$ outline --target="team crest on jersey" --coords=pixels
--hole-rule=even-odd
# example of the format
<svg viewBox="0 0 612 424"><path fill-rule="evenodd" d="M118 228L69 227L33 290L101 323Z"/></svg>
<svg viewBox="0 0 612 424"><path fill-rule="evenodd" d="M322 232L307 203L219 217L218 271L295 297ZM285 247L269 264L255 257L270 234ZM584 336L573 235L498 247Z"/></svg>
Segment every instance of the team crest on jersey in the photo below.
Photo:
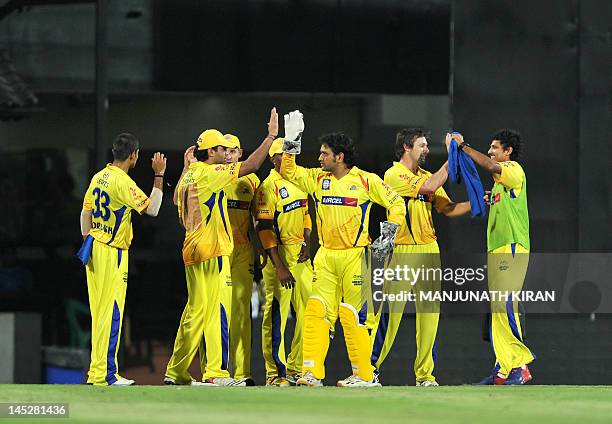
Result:
<svg viewBox="0 0 612 424"><path fill-rule="evenodd" d="M329 190L330 188L331 180L329 179L323 179L322 182L322 189L325 190Z"/></svg>
<svg viewBox="0 0 612 424"><path fill-rule="evenodd" d="M289 197L289 194L286 188L284 187L279 190L279 193L282 199L287 199L285 198Z"/></svg>

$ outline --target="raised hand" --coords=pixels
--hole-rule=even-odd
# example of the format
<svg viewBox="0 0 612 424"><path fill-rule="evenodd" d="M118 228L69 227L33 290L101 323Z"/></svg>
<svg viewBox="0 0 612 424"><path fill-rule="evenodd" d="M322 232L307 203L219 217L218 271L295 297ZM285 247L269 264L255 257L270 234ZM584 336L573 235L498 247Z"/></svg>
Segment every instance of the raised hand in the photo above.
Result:
<svg viewBox="0 0 612 424"><path fill-rule="evenodd" d="M271 110L269 122L267 125L268 127L268 134L274 138L276 138L278 135L279 128L278 123L278 115L275 107L274 106Z"/></svg>
<svg viewBox="0 0 612 424"><path fill-rule="evenodd" d="M157 175L164 175L166 168L166 160L165 155L159 152L157 152L153 155L152 162L152 168L156 176Z"/></svg>
<svg viewBox="0 0 612 424"><path fill-rule="evenodd" d="M184 168L188 168L191 163L193 163L197 162L197 160L194 155L194 153L196 146L194 145L186 149L184 153Z"/></svg>
<svg viewBox="0 0 612 424"><path fill-rule="evenodd" d="M298 155L301 151L301 138L304 128L303 114L298 110L296 110L284 115L285 129L285 134L283 146L283 151L291 154Z"/></svg>

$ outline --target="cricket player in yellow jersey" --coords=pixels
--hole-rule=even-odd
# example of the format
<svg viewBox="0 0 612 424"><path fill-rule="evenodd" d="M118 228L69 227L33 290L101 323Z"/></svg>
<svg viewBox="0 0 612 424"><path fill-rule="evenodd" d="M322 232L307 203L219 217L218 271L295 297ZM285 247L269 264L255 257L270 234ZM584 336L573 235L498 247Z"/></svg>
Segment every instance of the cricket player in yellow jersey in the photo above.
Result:
<svg viewBox="0 0 612 424"><path fill-rule="evenodd" d="M262 327L262 346L266 369L266 385L271 386L286 387L296 382L302 371L302 344L305 307L312 290L313 269L309 259L309 243L312 226L308 209L308 195L296 186L283 178L280 173L283 139L275 139L269 152L270 159L274 167L257 192L256 212L257 228L262 245L270 258L263 270L266 298ZM285 354L284 337L286 324L291 304L295 312L295 328L289 356Z"/></svg>
<svg viewBox="0 0 612 424"><path fill-rule="evenodd" d="M206 130L200 135L195 146L190 147L185 153L183 174L175 190L175 202L178 207L179 219L186 232L183 247L183 255L188 291L188 302L182 315L174 346L174 350L167 367L164 384L195 384L188 369L196 354L203 336L206 354L206 368L201 384L232 386L246 384L230 378L228 368L229 345L228 318L221 305L221 292L230 277L229 258L233 250L233 237L228 219L226 188L237 183L239 178L256 171L262 164L270 147L278 132L278 117L273 107L268 125L268 136L246 161L233 164L225 164L227 149L233 145L217 130Z"/></svg>
<svg viewBox="0 0 612 424"><path fill-rule="evenodd" d="M230 257L231 279L231 286L230 347L230 362L233 363L234 378L239 381L244 381L248 387L255 385L251 372L251 301L253 284L254 250L253 245L249 239L249 228L253 225L254 201L255 193L261 182L255 173L240 177L236 184L229 186L226 190L229 220L232 230L234 242L234 249ZM239 138L231 134L225 134L224 138L233 145L227 151L226 164L237 163L243 154Z"/></svg>
<svg viewBox="0 0 612 424"><path fill-rule="evenodd" d="M325 374L324 363L329 344L329 334L339 316L343 328L348 354L353 370L352 376L337 383L340 387L369 387L381 385L375 381L370 363L371 344L369 332L372 322L367 322L367 297L362 294L362 260L370 244L368 229L369 212L373 201L389 210L388 221L381 224L381 238L375 242L383 250L391 251L397 229L405 217L405 209L401 197L376 175L361 170L355 166L355 152L352 140L342 133L334 133L322 136L319 159L322 168L307 169L296 165L295 156L301 149L301 134L304 127L302 115L298 110L285 115L285 135L281 168L281 176L314 197L320 247L314 259L313 293L307 303L305 314L303 350L303 376L297 380L297 385L320 386Z"/></svg>
<svg viewBox="0 0 612 424"><path fill-rule="evenodd" d="M120 339L128 276L128 251L133 237L131 221L132 210L152 216L156 216L161 205L163 178L166 167L166 159L162 153L155 153L152 159L152 166L154 173L154 184L151 194L148 198L128 175L129 170L135 166L138 160L139 140L131 134L121 133L114 139L112 150L114 161L94 175L85 194L80 221L84 242L77 255L86 267L87 284L92 321L92 338L91 361L87 380L87 384L121 386L132 385L135 381L121 377L118 370L117 355Z"/></svg>
<svg viewBox="0 0 612 424"><path fill-rule="evenodd" d="M517 161L523 148L520 133L509 129L504 129L494 133L487 155L482 154L465 142L461 134L453 133L452 137L458 145L458 149L465 153L478 165L493 175L494 185L487 199L490 205L487 233L488 267L488 285L490 291L514 292L522 289L528 266L530 245L526 177L521 165ZM482 380L479 384L492 385L521 385L530 381L532 377L527 365L534 360L535 356L524 343L518 310L518 301L510 297L507 302L494 300L491 304L491 341L496 358L496 364L491 375ZM447 147L451 144L447 139Z"/></svg>
<svg viewBox="0 0 612 424"><path fill-rule="evenodd" d="M421 128L405 128L397 133L395 145L395 155L398 160L385 172L384 181L402 197L406 212L406 219L401 223L395 242L394 255L390 268L407 265L413 268L440 268L439 249L432 218L432 209L449 217L458 217L470 211L470 202L453 203L442 186L448 178L448 168L446 162L434 175L422 168L429 153L427 138L427 131ZM417 351L414 367L417 386L438 386L433 374L436 351L435 342L439 318L439 302L423 302L416 295L416 343ZM373 345L371 361L376 375L392 346L401 322L406 301L383 302L376 315L375 329L372 333ZM402 290L427 291L440 291L440 281L430 281L422 280L414 283L390 281L391 292L398 293Z"/></svg>

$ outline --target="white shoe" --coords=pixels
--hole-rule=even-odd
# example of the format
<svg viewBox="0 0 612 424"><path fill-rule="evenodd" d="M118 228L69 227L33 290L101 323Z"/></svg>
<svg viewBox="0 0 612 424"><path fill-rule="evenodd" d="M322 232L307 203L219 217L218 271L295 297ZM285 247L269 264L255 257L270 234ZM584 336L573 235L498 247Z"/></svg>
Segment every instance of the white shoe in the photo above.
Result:
<svg viewBox="0 0 612 424"><path fill-rule="evenodd" d="M135 384L135 381L130 379L122 378L117 379L114 383L113 383L109 386L130 386Z"/></svg>
<svg viewBox="0 0 612 424"><path fill-rule="evenodd" d="M421 382L417 381L416 383L416 387L438 387L439 385L436 381L432 381L426 380Z"/></svg>
<svg viewBox="0 0 612 424"><path fill-rule="evenodd" d="M177 380L173 378L169 377L166 376L162 382L166 385L178 385L199 386L216 386L215 384L209 383L199 382L192 378L189 382L177 382Z"/></svg>
<svg viewBox="0 0 612 424"><path fill-rule="evenodd" d="M207 379L202 382L202 385L211 385L231 387L245 387L247 382L240 380L242 381L236 381L235 379L228 377L213 377Z"/></svg>
<svg viewBox="0 0 612 424"><path fill-rule="evenodd" d="M306 372L305 372L303 376L297 379L296 384L298 386L318 387L322 387L323 386L322 382L313 375L312 372L308 371Z"/></svg>
<svg viewBox="0 0 612 424"><path fill-rule="evenodd" d="M375 376L371 381L366 381L362 379L356 375L352 375L347 378L343 380L338 381L337 384L338 387L381 387L381 385Z"/></svg>

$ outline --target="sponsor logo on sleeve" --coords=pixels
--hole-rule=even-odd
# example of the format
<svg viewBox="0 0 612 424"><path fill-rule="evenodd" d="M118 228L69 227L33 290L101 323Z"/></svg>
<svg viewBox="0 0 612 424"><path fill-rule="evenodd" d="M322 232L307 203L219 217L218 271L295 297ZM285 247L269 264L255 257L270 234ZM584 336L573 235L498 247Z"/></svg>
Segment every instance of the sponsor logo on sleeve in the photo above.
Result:
<svg viewBox="0 0 612 424"><path fill-rule="evenodd" d="M356 207L358 203L358 198L352 198L336 196L323 196L321 202L322 204L327 205L349 206Z"/></svg>
<svg viewBox="0 0 612 424"><path fill-rule="evenodd" d="M289 212L296 209L303 208L307 207L307 199L300 199L283 206L283 212Z"/></svg>

